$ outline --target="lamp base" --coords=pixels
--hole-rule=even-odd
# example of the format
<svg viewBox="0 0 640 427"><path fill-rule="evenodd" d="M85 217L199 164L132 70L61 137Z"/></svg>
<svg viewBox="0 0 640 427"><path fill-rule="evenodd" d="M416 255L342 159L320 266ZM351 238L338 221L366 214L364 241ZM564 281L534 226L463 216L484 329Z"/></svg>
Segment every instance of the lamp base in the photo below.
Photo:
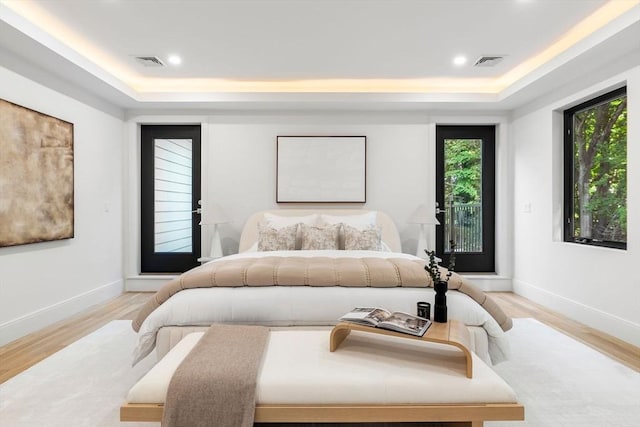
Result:
<svg viewBox="0 0 640 427"><path fill-rule="evenodd" d="M428 256L426 252L426 250L428 250L427 246L426 235L425 231L424 224L420 224L420 233L418 238L418 242L417 246L416 255L417 256L421 258L427 258Z"/></svg>
<svg viewBox="0 0 640 427"><path fill-rule="evenodd" d="M219 258L224 256L222 250L220 238L218 230L218 225L214 224L213 234L210 247L210 253L209 258Z"/></svg>

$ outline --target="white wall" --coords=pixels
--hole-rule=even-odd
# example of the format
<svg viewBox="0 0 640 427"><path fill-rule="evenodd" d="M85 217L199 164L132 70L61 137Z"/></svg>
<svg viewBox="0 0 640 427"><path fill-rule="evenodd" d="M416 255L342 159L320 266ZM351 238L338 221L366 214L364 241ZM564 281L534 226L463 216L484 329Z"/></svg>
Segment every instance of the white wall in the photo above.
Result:
<svg viewBox="0 0 640 427"><path fill-rule="evenodd" d="M512 122L510 139L513 148L514 202L514 291L545 306L565 314L570 317L636 345L640 345L640 275L638 271L640 264L640 144L640 67L635 67L595 85L586 86L572 95L531 109L516 111ZM628 237L628 250L620 250L587 246L562 242L562 110L609 89L626 81L628 91ZM531 213L524 212L527 204L531 204Z"/></svg>
<svg viewBox="0 0 640 427"><path fill-rule="evenodd" d="M123 288L122 253L122 200L123 192L122 171L124 128L122 120L95 109L55 91L49 89L0 66L0 98L72 122L74 126L75 235L74 239L4 248L0 248L0 345L8 342L120 294Z"/></svg>
<svg viewBox="0 0 640 427"><path fill-rule="evenodd" d="M300 204L276 204L275 199L276 165L276 138L280 135L361 135L367 136L367 204L341 204L340 207L361 208L386 211L395 222L400 232L404 253L416 253L418 227L406 222L413 210L422 203L435 207L435 123L475 124L479 123L498 124L503 119L499 117L431 117L423 113L345 112L330 112L297 114L276 112L260 114L219 114L205 117L189 116L133 116L128 124L129 146L127 150L129 161L127 168L131 182L139 176L139 141L138 128L141 123L201 123L203 127L202 168L202 199L204 208L211 203L219 203L234 222L222 225L220 231L224 254L231 254L237 251L241 230L247 218L256 211L275 208L300 207ZM153 290L168 279L165 277L139 276L139 189L134 185L129 185L127 234L127 290ZM510 289L510 231L499 231L498 254L499 276L483 276L476 278L485 289ZM510 224L510 202L506 184L508 179L499 179L499 218L503 223ZM499 132L499 157L506 158L506 127L504 123ZM203 253L209 253L209 231L206 227L203 231ZM428 236L430 247L434 247L435 237L432 227ZM499 174L507 174L504 162L499 160ZM332 204L323 207L339 207Z"/></svg>
<svg viewBox="0 0 640 427"><path fill-rule="evenodd" d="M366 204L353 204L354 207L386 211L399 227L404 252L416 252L416 227L406 223L407 218L419 204L434 200L432 172L435 163L433 150L429 150L428 128L425 117L348 117L327 116L295 117L278 116L274 117L214 117L209 127L209 145L207 161L208 179L207 191L204 200L218 201L235 221L224 230L227 239L222 241L224 248L233 253L236 249L240 231L247 217L258 210L293 207L289 204L275 204L276 162L276 136L281 135L364 135L367 139L367 187Z"/></svg>

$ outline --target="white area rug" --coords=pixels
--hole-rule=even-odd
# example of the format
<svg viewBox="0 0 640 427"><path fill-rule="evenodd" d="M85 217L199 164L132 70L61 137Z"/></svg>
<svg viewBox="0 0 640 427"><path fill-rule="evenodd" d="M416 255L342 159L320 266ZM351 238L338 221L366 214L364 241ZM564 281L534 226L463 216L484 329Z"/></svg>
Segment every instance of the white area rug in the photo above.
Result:
<svg viewBox="0 0 640 427"><path fill-rule="evenodd" d="M515 319L513 329L509 333L512 345L512 360L493 367L513 387L525 409L526 422L486 422L487 427L640 427L640 374L532 319ZM119 409L129 388L155 363L150 356L134 368L130 368L131 352L136 339L128 321L114 321L43 361L0 386L0 427L156 427L159 423L119 423Z"/></svg>
<svg viewBox="0 0 640 427"><path fill-rule="evenodd" d="M640 374L581 343L533 319L514 319L514 328L508 332L511 342L512 355L509 361L494 366L494 370L516 391L519 400L525 407L525 423L487 422L484 427L513 426L540 427L640 427Z"/></svg>
<svg viewBox="0 0 640 427"><path fill-rule="evenodd" d="M0 427L112 427L117 426L130 427L159 426L159 423L119 423L119 407L123 403L128 391L150 368L156 362L151 355L132 369L132 352L137 338L129 321L121 320L112 322L35 365L17 376L0 385Z"/></svg>

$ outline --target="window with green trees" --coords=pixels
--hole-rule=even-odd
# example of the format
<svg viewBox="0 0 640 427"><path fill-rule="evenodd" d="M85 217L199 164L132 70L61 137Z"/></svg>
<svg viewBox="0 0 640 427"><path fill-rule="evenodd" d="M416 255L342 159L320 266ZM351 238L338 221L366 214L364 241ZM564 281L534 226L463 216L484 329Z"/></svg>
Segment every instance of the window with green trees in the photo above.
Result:
<svg viewBox="0 0 640 427"><path fill-rule="evenodd" d="M564 148L564 199L565 225L564 229L565 241L626 249L627 235L627 103L626 88L621 88L583 103L564 112L565 143Z"/></svg>

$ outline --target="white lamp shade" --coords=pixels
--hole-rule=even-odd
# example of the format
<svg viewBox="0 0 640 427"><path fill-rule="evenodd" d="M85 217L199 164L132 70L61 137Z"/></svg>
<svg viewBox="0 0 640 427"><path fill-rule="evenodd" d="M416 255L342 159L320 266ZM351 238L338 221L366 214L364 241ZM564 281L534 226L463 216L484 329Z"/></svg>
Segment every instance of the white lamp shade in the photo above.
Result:
<svg viewBox="0 0 640 427"><path fill-rule="evenodd" d="M232 222L226 214L221 207L217 204L210 204L202 209L202 215L200 225L220 224Z"/></svg>
<svg viewBox="0 0 640 427"><path fill-rule="evenodd" d="M407 222L415 224L423 224L438 225L440 224L435 216L434 211L435 210L427 208L427 206L421 203L416 209L410 216Z"/></svg>

